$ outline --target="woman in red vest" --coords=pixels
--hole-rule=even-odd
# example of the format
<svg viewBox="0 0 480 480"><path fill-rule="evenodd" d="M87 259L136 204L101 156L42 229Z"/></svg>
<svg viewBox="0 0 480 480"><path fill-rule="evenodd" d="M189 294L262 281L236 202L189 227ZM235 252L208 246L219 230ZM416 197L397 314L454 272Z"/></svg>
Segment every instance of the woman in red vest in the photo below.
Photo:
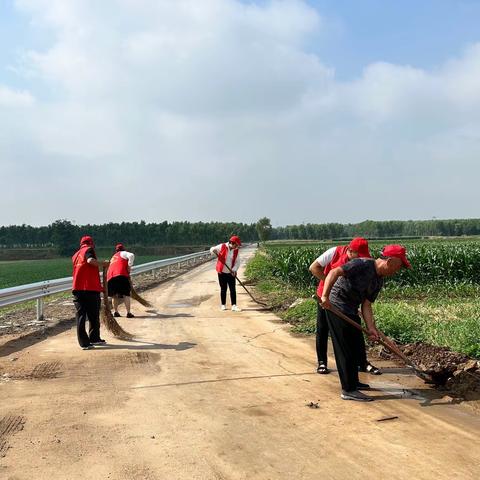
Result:
<svg viewBox="0 0 480 480"><path fill-rule="evenodd" d="M319 300L322 295L325 278L332 269L343 265L355 258L371 258L367 240L361 237L356 237L346 246L339 246L330 248L321 255L310 265L309 270L316 278L320 280L317 290L317 296ZM329 331L325 310L317 303L316 351L318 364L317 369L317 373L322 374L328 374L327 362L328 360L327 351ZM363 336L359 335L358 346L359 370L376 375L382 374L379 369L367 361L365 345Z"/></svg>
<svg viewBox="0 0 480 480"><path fill-rule="evenodd" d="M109 261L99 262L95 252L93 239L89 236L83 236L80 242L80 249L72 256L73 268L73 279L72 292L74 299L74 304L76 309L77 331L77 336L80 347L85 350L93 348L93 345L103 344L106 341L100 338L100 322L99 318L101 301L100 300L100 293L102 290L99 274L99 267L108 266ZM87 336L85 324L88 319L89 325L89 332Z"/></svg>
<svg viewBox="0 0 480 480"><path fill-rule="evenodd" d="M121 315L118 311L118 307L122 300L124 301L127 313L126 318L132 318L135 316L130 312L131 304L130 297L131 293L130 272L134 262L134 254L125 250L123 244L118 243L115 248L115 254L112 256L107 274L108 295L113 298L114 317L120 317Z"/></svg>
<svg viewBox="0 0 480 480"><path fill-rule="evenodd" d="M211 248L211 253L216 255L218 259L216 266L220 286L221 306L222 311L226 311L226 306L227 286L229 289L232 308L232 311L237 312L242 311L236 304L236 279L235 279L240 263L239 254L239 248L241 245L241 241L239 237L235 235L230 238L228 243L223 243Z"/></svg>

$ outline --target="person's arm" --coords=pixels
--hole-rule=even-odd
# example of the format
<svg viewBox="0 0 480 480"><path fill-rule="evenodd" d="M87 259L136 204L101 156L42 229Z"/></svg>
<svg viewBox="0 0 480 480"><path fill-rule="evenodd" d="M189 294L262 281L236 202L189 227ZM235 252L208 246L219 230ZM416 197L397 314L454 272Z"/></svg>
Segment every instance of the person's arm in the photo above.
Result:
<svg viewBox="0 0 480 480"><path fill-rule="evenodd" d="M87 259L87 263L91 265L95 266L99 268L108 267L110 262L108 260L100 261L93 257L91 257Z"/></svg>
<svg viewBox="0 0 480 480"><path fill-rule="evenodd" d="M240 256L239 252L237 255L237 257L235 263L232 268L231 270L233 275L236 276L238 270L241 263Z"/></svg>
<svg viewBox="0 0 480 480"><path fill-rule="evenodd" d="M372 340L378 340L379 334L375 322L373 314L372 303L368 300L364 300L361 306L362 316L366 324L367 328L369 332L369 338Z"/></svg>
<svg viewBox="0 0 480 480"><path fill-rule="evenodd" d="M222 245L223 244L219 244L219 245L212 247L210 249L211 254L216 256L217 255L218 255L221 249Z"/></svg>
<svg viewBox="0 0 480 480"><path fill-rule="evenodd" d="M336 247L332 247L327 250L321 255L310 265L309 270L318 280L325 280L326 276L324 273L324 270L327 265L330 264L335 254Z"/></svg>
<svg viewBox="0 0 480 480"><path fill-rule="evenodd" d="M324 267L321 266L316 259L311 265L310 264L309 270L312 274L315 277L319 280L325 280L326 276L324 273Z"/></svg>
<svg viewBox="0 0 480 480"><path fill-rule="evenodd" d="M325 280L324 287L320 303L325 309L329 309L331 306L329 299L330 292L333 286L339 277L344 276L344 271L342 267L338 267L331 270L328 274Z"/></svg>

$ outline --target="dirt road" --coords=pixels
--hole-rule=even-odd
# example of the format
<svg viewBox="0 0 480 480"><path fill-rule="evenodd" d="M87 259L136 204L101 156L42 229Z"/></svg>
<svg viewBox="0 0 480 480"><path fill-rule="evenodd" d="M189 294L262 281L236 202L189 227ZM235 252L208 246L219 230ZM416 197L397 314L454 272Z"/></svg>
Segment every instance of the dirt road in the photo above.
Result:
<svg viewBox="0 0 480 480"><path fill-rule="evenodd" d="M212 262L144 294L156 307L148 311L135 304L136 319L122 321L124 327L138 336L135 342L119 341L104 333L109 345L85 352L78 348L74 328L36 343L30 340L12 340L0 347L0 369L7 373L0 382L0 479L73 479L343 479L477 479L480 468L480 416L461 405L455 405L431 391L401 369L393 368L380 377L361 376L378 389L372 393L378 399L368 404L340 400L337 373L325 376L315 375L314 340L294 337L272 313L259 311L246 295L240 293L239 304L246 309L240 313L219 311L216 277Z"/></svg>

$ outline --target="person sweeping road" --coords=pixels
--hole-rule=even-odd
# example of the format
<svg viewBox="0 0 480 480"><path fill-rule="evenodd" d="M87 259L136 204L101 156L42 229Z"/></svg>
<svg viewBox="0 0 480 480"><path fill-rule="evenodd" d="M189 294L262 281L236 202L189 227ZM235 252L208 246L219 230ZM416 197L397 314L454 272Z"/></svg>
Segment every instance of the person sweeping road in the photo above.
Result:
<svg viewBox="0 0 480 480"><path fill-rule="evenodd" d="M115 253L111 259L107 274L108 296L113 298L114 317L120 317L118 310L119 306L122 300L126 306L126 318L133 318L134 316L131 312L131 287L130 274L134 261L135 255L127 251L122 243L118 243L115 247Z"/></svg>
<svg viewBox="0 0 480 480"><path fill-rule="evenodd" d="M110 262L97 260L94 242L91 236L86 235L81 238L80 243L80 249L72 256L73 270L73 278L72 291L76 311L77 333L78 343L83 350L93 349L93 345L97 345L107 343L100 336L100 308L101 304L100 293L102 290L99 273L99 267L107 267ZM89 323L89 333L86 332L86 323L87 319Z"/></svg>
<svg viewBox="0 0 480 480"><path fill-rule="evenodd" d="M331 311L332 305L360 326L361 322L358 312L359 306L371 340L377 340L380 336L375 324L372 306L383 286L384 278L395 274L403 267L412 268L406 256L406 249L400 245L387 245L382 250L381 257L377 259L361 258L354 259L347 263L331 270L326 277L321 299L321 305L326 311L328 326L331 333L336 363L342 390L341 399L366 402L374 399L359 390L369 390L369 385L359 382L357 361L358 357L356 350L359 344L358 336L363 333Z"/></svg>
<svg viewBox="0 0 480 480"><path fill-rule="evenodd" d="M240 265L239 248L241 245L241 241L239 237L234 234L229 240L229 241L210 248L210 252L217 256L216 271L217 271L220 288L221 310L223 311L227 310L226 303L227 293L227 289L230 289L231 310L234 312L240 312L241 310L236 304L236 275Z"/></svg>
<svg viewBox="0 0 480 480"><path fill-rule="evenodd" d="M355 237L348 245L333 247L327 250L314 261L309 267L309 271L320 281L317 290L317 298L321 298L324 286L324 281L329 272L333 269L342 265L355 258L371 258L368 242L365 238L359 237ZM317 301L316 345L317 363L317 373L322 374L329 374L327 353L329 329L325 311ZM361 371L376 375L382 374L379 369L367 361L365 342L363 336L359 336L359 343L357 351L359 356L358 361L358 366Z"/></svg>

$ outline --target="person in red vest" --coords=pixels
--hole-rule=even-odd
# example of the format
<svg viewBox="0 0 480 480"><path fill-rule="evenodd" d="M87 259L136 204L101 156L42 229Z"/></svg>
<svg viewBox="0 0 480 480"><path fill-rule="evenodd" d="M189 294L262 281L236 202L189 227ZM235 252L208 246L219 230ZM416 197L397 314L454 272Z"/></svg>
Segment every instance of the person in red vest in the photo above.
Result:
<svg viewBox="0 0 480 480"><path fill-rule="evenodd" d="M210 249L211 253L216 255L218 259L216 266L220 286L221 308L222 312L226 310L227 286L229 289L232 308L232 311L237 312L242 311L236 304L236 274L240 265L239 248L241 245L241 241L239 237L235 235L230 238L228 243L223 243L213 247Z"/></svg>
<svg viewBox="0 0 480 480"><path fill-rule="evenodd" d="M332 269L343 265L355 258L371 258L367 240L361 237L355 237L347 246L339 246L330 248L321 255L310 265L309 270L316 278L320 280L317 290L317 296L319 300L322 296L325 278ZM327 352L329 330L325 311L317 301L316 349L318 366L317 367L317 373L322 374L328 374L329 370L327 366L328 359ZM360 371L366 372L376 375L382 374L379 369L367 361L365 344L363 336L358 335L358 349L359 367Z"/></svg>
<svg viewBox="0 0 480 480"><path fill-rule="evenodd" d="M97 345L106 343L100 336L100 321L99 317L101 304L100 293L102 290L99 273L99 267L109 266L109 261L99 262L97 258L92 237L87 235L82 237L80 243L80 249L72 256L73 268L73 279L72 292L74 299L74 303L76 310L77 332L78 342L81 348L85 350L93 348L93 345ZM86 323L87 319L89 323L89 333L86 332Z"/></svg>
<svg viewBox="0 0 480 480"><path fill-rule="evenodd" d="M118 311L118 307L123 298L127 312L126 317L131 319L135 316L130 312L131 304L130 296L131 292L130 272L134 262L134 254L126 251L123 244L119 243L115 247L115 254L112 256L107 274L108 295L113 298L114 317L120 317L121 315Z"/></svg>

